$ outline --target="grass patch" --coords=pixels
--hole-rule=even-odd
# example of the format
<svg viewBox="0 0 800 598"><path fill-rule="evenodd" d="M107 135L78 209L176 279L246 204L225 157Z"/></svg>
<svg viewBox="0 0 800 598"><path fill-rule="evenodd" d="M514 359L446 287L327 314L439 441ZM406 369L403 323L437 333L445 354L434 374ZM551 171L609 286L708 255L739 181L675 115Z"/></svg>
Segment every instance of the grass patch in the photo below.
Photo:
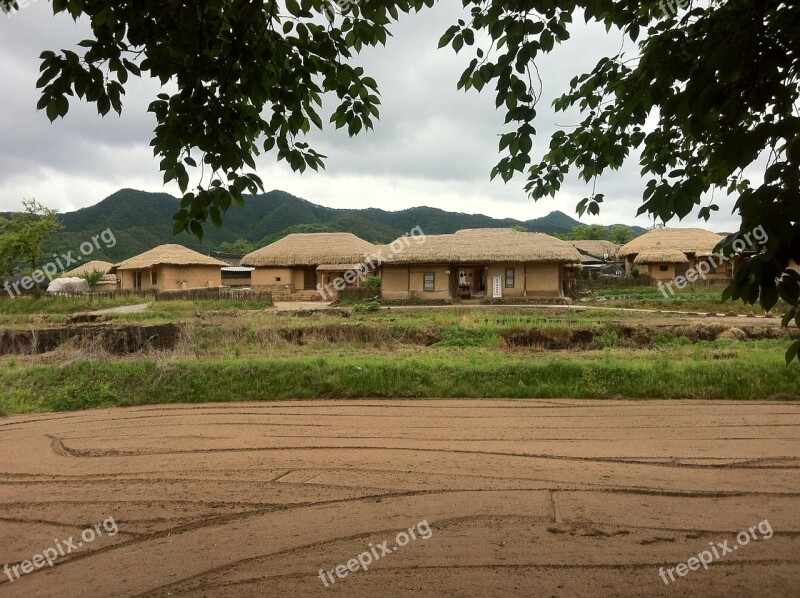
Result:
<svg viewBox="0 0 800 598"><path fill-rule="evenodd" d="M0 299L0 315L69 314L85 311L90 311L148 302L137 296L123 294L113 297L54 297L50 298L44 297L37 298L30 296L22 296L12 299Z"/></svg>
<svg viewBox="0 0 800 598"><path fill-rule="evenodd" d="M450 352L427 356L401 355L386 359L374 356L354 355L268 359L96 361L90 360L63 365L10 366L0 370L0 383L4 389L0 402L0 413L73 410L99 407L218 401L381 397L502 398L576 398L749 399L798 398L800 367L786 367L780 354L758 351L739 351L735 359L719 360L715 351L694 346L691 355L679 360L671 353L612 351L586 359L562 357L534 360L494 353L489 360L486 353L472 351Z"/></svg>
<svg viewBox="0 0 800 598"><path fill-rule="evenodd" d="M752 305L739 301L722 301L721 297L724 287L720 285L705 287L687 287L683 289L672 288L676 292L665 297L657 287L652 286L625 287L604 289L595 291L593 301L608 307L703 312L722 313L731 312L748 315L763 315L763 310L758 304ZM773 309L773 313L783 313L789 308L786 303L780 300Z"/></svg>

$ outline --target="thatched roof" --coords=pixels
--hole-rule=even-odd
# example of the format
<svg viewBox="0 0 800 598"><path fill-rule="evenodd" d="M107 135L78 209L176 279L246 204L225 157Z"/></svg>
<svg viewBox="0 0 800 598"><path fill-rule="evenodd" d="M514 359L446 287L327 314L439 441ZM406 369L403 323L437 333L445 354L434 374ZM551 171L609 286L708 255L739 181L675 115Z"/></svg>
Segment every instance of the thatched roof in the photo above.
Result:
<svg viewBox="0 0 800 598"><path fill-rule="evenodd" d="M390 245L383 247L383 256L386 262L396 264L423 263L463 263L522 262L542 262L581 263L581 257L578 251L571 245L554 237L541 233L522 232L511 229L484 228L460 230L454 234L428 235L423 242L413 238L402 238L395 241L394 246L404 248L394 254Z"/></svg>
<svg viewBox="0 0 800 598"><path fill-rule="evenodd" d="M113 266L113 270L123 270L148 268L159 265L171 265L188 266L197 265L227 267L225 262L209 257L180 245L174 244L165 244L128 259Z"/></svg>
<svg viewBox="0 0 800 598"><path fill-rule="evenodd" d="M114 276L108 274L113 266L111 263L98 260L93 260L75 268L69 271L63 272L59 277L81 277L94 271L97 270L101 271L107 275L103 279L117 280Z"/></svg>
<svg viewBox="0 0 800 598"><path fill-rule="evenodd" d="M617 257L617 253L620 246L610 241L604 240L578 240L568 242L581 253L601 260L605 259L607 253L609 260L613 260Z"/></svg>
<svg viewBox="0 0 800 598"><path fill-rule="evenodd" d="M665 228L651 230L623 246L619 251L619 256L623 258L636 255L646 250L658 249L663 250L675 250L691 256L708 256L714 254L714 248L723 240L722 236L706 230L697 228Z"/></svg>
<svg viewBox="0 0 800 598"><path fill-rule="evenodd" d="M656 247L652 249L646 249L639 253L634 260L633 264L675 263L688 263L689 261L685 254L679 250Z"/></svg>
<svg viewBox="0 0 800 598"><path fill-rule="evenodd" d="M324 264L326 265L321 265L316 268L316 271L323 272L346 272L351 270L355 270L361 267L360 264Z"/></svg>
<svg viewBox="0 0 800 598"><path fill-rule="evenodd" d="M362 262L367 255L373 254L378 250L374 245L350 233L296 233L287 236L269 245L244 256L241 261L242 266L253 266L314 267L324 264L346 264Z"/></svg>

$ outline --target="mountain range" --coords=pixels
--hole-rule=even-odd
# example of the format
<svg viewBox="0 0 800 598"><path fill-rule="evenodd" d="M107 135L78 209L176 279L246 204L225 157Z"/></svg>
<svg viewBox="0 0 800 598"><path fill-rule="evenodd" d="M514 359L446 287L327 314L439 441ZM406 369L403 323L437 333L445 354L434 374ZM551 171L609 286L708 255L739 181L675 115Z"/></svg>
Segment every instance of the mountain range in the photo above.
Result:
<svg viewBox="0 0 800 598"><path fill-rule="evenodd" d="M173 215L179 208L179 199L168 194L122 189L92 206L59 215L64 225L44 248L49 252L76 250L83 243L107 228L113 231L117 243L113 248L101 247L92 254L91 259L100 259L116 262L165 243L178 243L204 253L220 249L220 244L243 239L258 248L293 232L331 231L352 233L372 243L387 243L418 225L427 234L452 233L465 228L520 227L530 231L551 234L567 234L581 222L559 211L555 211L543 217L526 221L511 219L496 219L485 215L450 212L430 207L417 207L393 212L375 208L348 210L324 207L279 190L247 197L244 207L233 205L223 217L223 225L220 229L207 222L203 242L188 234L172 235ZM630 227L636 237L646 230L639 227Z"/></svg>

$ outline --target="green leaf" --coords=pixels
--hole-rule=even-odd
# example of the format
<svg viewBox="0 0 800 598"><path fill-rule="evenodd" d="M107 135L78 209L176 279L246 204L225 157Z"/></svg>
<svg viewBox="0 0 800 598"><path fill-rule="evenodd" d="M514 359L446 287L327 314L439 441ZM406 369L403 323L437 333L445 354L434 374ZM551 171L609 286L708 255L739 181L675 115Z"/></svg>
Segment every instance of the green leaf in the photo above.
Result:
<svg viewBox="0 0 800 598"><path fill-rule="evenodd" d="M791 344L785 353L785 357L787 366L796 358L799 362L798 354L800 351L800 339Z"/></svg>
<svg viewBox="0 0 800 598"><path fill-rule="evenodd" d="M765 312L769 312L776 304L779 298L778 288L773 286L761 287L760 303Z"/></svg>
<svg viewBox="0 0 800 598"><path fill-rule="evenodd" d="M286 0L286 8L290 14L296 17L300 17L301 9L299 3L295 0Z"/></svg>

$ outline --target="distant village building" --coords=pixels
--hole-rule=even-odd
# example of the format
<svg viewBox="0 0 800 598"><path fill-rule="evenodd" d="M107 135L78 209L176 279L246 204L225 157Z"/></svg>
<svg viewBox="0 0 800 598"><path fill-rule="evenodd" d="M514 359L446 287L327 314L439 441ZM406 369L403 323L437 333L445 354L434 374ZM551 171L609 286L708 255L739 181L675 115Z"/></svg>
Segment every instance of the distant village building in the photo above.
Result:
<svg viewBox="0 0 800 598"><path fill-rule="evenodd" d="M287 236L269 245L244 256L241 261L242 266L253 267L252 278L253 289L269 290L280 295L289 295L301 299L322 299L318 288L323 288L352 270L377 251L376 246L350 233L295 233ZM361 281L356 279L352 284L357 287Z"/></svg>
<svg viewBox="0 0 800 598"><path fill-rule="evenodd" d="M62 273L60 277L65 278L75 277L80 278L95 271L100 271L104 273L103 277L96 285L95 289L99 291L112 291L116 289L117 283L117 279L115 275L110 272L114 265L108 262L97 260L93 260L69 271Z"/></svg>
<svg viewBox="0 0 800 598"><path fill-rule="evenodd" d="M212 251L208 254L213 258L223 261L227 265L221 268L222 285L226 287L250 287L252 284L252 273L255 268L242 266L241 261L244 255L218 251Z"/></svg>
<svg viewBox="0 0 800 598"><path fill-rule="evenodd" d="M607 275L616 276L622 276L624 272L624 267L619 260L618 253L620 246L610 241L604 240L572 240L568 242L579 251L581 258L581 264L584 276L590 276Z"/></svg>
<svg viewBox="0 0 800 598"><path fill-rule="evenodd" d="M165 244L157 247L113 266L111 270L119 278L121 290L145 290L154 289L162 291L222 287L221 268L227 265L222 261L202 254L177 244Z"/></svg>
<svg viewBox="0 0 800 598"><path fill-rule="evenodd" d="M708 268L705 278L712 280L725 280L730 278L732 270L730 262L726 262L715 256L715 248L725 237L703 229L693 228L663 228L651 230L623 246L619 251L619 257L625 260L626 273L630 274L635 266L641 273L656 281L668 281L684 275L690 269L696 270L701 262L707 262Z"/></svg>
<svg viewBox="0 0 800 598"><path fill-rule="evenodd" d="M595 261L606 263L617 261L620 246L611 241L603 240L573 240L568 242L576 248L581 255L590 259L582 260L583 263Z"/></svg>

